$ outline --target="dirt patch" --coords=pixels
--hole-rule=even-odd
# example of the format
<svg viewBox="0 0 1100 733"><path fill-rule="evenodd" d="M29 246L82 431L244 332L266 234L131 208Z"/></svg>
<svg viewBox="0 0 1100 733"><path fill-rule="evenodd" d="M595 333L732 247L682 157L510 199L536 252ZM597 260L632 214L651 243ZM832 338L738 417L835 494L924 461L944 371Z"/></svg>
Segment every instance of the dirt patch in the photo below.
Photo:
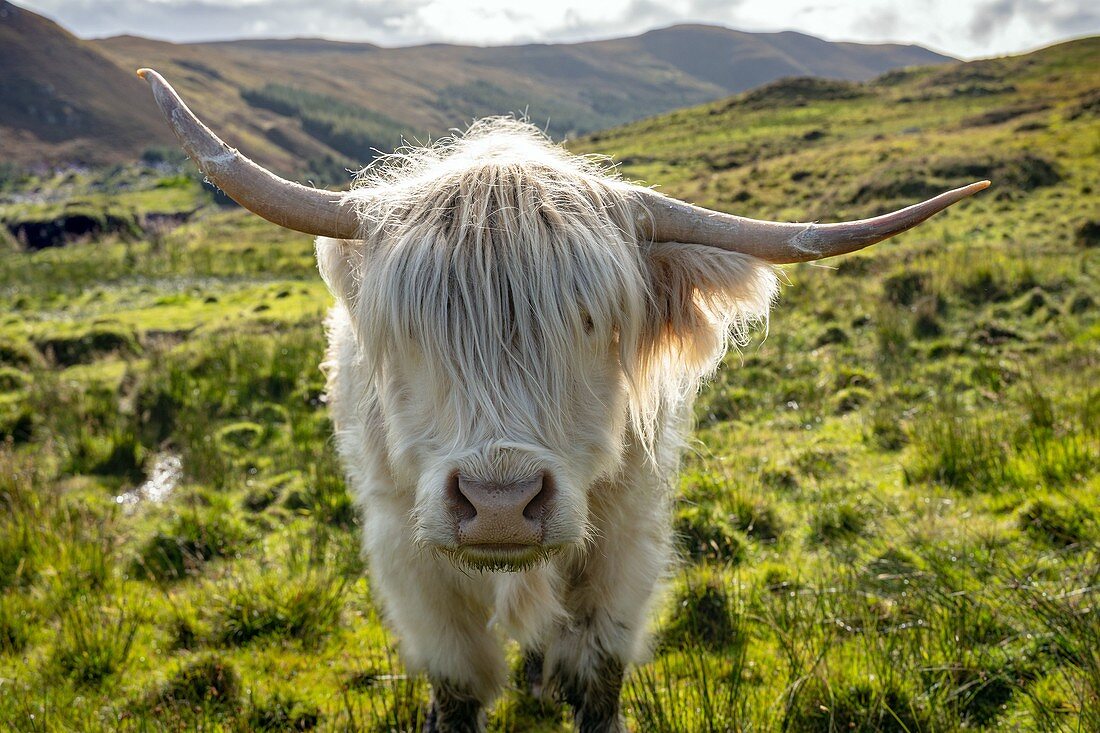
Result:
<svg viewBox="0 0 1100 733"><path fill-rule="evenodd" d="M77 335L55 336L39 340L34 343L44 356L58 365L67 367L79 364L87 364L109 354L128 356L140 354L142 350L137 338L132 331L104 325L99 325Z"/></svg>
<svg viewBox="0 0 1100 733"><path fill-rule="evenodd" d="M189 220L194 212L151 212L139 217L118 215L104 212L80 211L45 219L25 219L6 223L7 232L25 250L34 251L97 239L113 234L125 237L138 237L142 235L162 235Z"/></svg>
<svg viewBox="0 0 1100 733"><path fill-rule="evenodd" d="M44 220L26 220L7 223L8 232L27 250L35 251L99 237L113 233L136 237L140 232L140 228L134 219L121 217L110 214L75 213Z"/></svg>

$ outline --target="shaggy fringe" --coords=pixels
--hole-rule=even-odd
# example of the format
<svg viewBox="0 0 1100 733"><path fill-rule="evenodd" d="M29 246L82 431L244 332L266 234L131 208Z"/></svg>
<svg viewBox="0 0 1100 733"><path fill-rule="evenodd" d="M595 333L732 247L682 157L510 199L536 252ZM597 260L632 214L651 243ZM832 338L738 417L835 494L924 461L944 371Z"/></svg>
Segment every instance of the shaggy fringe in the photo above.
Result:
<svg viewBox="0 0 1100 733"><path fill-rule="evenodd" d="M772 267L751 257L696 245L645 242L637 225L648 216L634 185L621 181L600 158L576 156L551 143L536 127L510 118L492 118L475 122L466 132L422 148L406 148L365 168L347 196L361 216L363 245L322 240L317 247L324 276L349 305L368 369L376 375L405 358L425 359L438 385L447 385L463 423L451 434L464 435L507 414L509 425L493 424L492 429L520 426L532 436L568 432L559 420L561 395L587 388L590 400L610 401L577 381L592 370L584 355L587 345L616 343L634 429L652 457L666 410L679 408L694 396L701 379L712 372L729 346L743 344L752 326L765 322L778 285Z"/></svg>

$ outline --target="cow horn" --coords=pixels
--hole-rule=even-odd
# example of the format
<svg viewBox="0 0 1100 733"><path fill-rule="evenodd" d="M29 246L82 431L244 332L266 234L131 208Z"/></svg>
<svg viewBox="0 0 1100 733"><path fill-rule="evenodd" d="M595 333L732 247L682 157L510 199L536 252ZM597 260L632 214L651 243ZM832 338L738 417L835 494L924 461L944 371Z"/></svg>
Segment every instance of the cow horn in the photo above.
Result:
<svg viewBox="0 0 1100 733"><path fill-rule="evenodd" d="M136 73L150 84L157 104L163 112L185 151L195 162L206 177L241 206L280 226L309 234L344 239L355 239L358 232L358 219L352 206L344 201L343 194L304 186L277 176L227 145L194 115L167 81L155 71L143 67Z"/></svg>
<svg viewBox="0 0 1100 733"><path fill-rule="evenodd" d="M649 216L642 222L643 229L654 242L669 241L707 245L751 255L775 264L811 261L856 251L910 229L951 205L988 187L990 181L980 181L944 193L925 201L891 213L868 219L830 224L773 222L746 218L698 207L648 189L642 189Z"/></svg>

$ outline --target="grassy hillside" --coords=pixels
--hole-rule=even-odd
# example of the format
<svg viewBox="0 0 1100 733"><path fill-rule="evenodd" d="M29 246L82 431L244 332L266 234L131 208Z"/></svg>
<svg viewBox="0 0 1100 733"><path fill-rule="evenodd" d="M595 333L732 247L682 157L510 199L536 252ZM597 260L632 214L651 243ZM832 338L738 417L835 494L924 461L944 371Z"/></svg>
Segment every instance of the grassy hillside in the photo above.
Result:
<svg viewBox="0 0 1100 733"><path fill-rule="evenodd" d="M791 267L768 333L730 358L699 400L698 428L685 464L675 524L684 561L670 579L652 662L632 672L624 695L627 718L639 731L1092 731L1100 728L1100 393L1099 96L1100 39L1086 39L1017 58L893 73L867 84L788 82L584 139L575 149L616 154L626 174L701 203L756 216L801 219L867 215L982 176L995 187L888 244L820 266ZM427 697L424 681L405 676L375 612L356 552L356 521L332 451L319 371L326 293L315 272L307 239L206 202L194 181L152 167L118 173L130 214L197 209L177 227L117 233L29 254L8 241L0 261L0 468L0 717L12 730L417 730ZM108 180L82 177L38 182L37 197L8 193L2 212L9 220L82 194L80 206L102 206ZM494 712L492 730L568 730L566 710L536 704L510 688Z"/></svg>
<svg viewBox="0 0 1100 733"><path fill-rule="evenodd" d="M40 167L46 164L132 161L145 149L170 142L171 136L157 120L155 107L131 72L147 65L164 72L228 141L285 174L338 183L347 182L346 168L364 165L377 149L392 150L404 136L424 138L488 114L525 113L557 137L594 130L712 99L787 75L815 75L862 80L899 66L943 62L948 58L914 46L833 43L796 33L753 34L706 26L678 26L633 37L595 43L484 48L444 45L386 49L371 45L307 39L242 41L181 45L130 37L83 42L46 19L0 0L0 158L7 164Z"/></svg>
<svg viewBox="0 0 1100 733"><path fill-rule="evenodd" d="M10 3L0 0L0 168L14 164L35 165L48 161L63 160L75 163L133 161L147 147L171 140L144 84L134 77L132 69L120 69L91 43L78 39L53 22Z"/></svg>

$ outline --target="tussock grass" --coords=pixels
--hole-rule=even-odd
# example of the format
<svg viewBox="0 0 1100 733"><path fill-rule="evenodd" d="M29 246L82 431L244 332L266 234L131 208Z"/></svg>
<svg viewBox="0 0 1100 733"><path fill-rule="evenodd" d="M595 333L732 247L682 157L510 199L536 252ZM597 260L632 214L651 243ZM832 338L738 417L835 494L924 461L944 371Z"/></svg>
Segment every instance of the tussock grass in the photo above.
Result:
<svg viewBox="0 0 1100 733"><path fill-rule="evenodd" d="M51 664L63 675L80 684L95 685L114 673L121 671L131 656L138 631L139 621L134 613L123 607L107 610L86 599L77 599L73 604L60 610L58 635L52 651Z"/></svg>

